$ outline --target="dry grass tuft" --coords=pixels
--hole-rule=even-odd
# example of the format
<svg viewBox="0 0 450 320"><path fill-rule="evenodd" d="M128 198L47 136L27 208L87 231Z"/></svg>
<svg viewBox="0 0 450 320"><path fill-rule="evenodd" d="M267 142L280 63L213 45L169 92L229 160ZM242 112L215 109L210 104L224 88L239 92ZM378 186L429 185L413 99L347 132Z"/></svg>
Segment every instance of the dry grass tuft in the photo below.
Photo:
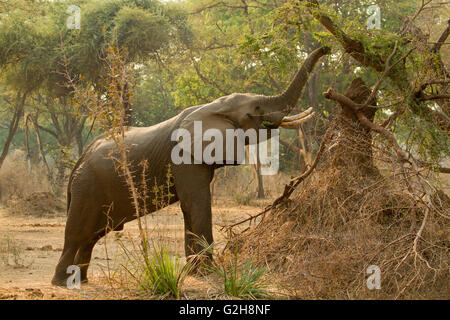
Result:
<svg viewBox="0 0 450 320"><path fill-rule="evenodd" d="M0 264L3 264L5 266L11 266L15 268L26 268L30 264L26 265L25 260L25 256L24 252L25 252L24 246L22 242L9 235L3 235L0 239Z"/></svg>

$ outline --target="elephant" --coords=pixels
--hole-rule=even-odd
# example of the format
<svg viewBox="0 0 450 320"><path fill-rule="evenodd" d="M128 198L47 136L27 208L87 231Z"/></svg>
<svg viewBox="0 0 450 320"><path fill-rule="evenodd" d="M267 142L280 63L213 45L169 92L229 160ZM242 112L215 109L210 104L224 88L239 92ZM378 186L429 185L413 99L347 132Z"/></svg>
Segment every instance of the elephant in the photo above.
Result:
<svg viewBox="0 0 450 320"><path fill-rule="evenodd" d="M187 257L197 254L201 249L196 237L202 237L209 243L213 243L210 185L215 169L230 163L173 163L171 154L178 141L172 141L171 137L174 131L181 128L191 133L196 121L201 121L204 131L212 128L222 131L229 129L256 129L264 128L273 129L282 126L294 126L310 118L313 114L310 109L297 116L287 116L297 102L309 75L320 57L329 53L329 48L321 47L310 53L285 90L278 95L268 96L246 93L235 93L219 98L211 103L187 108L173 118L149 127L132 127L127 129L124 140L128 147L127 153L132 172L138 177L143 170L138 164L147 159L146 177L149 184L163 185L167 178L167 166L170 165L172 181L169 192L174 195L167 204L179 201L183 215L185 232L185 253ZM123 176L119 174L111 154L115 147L114 141L104 136L98 136L86 149L74 167L69 179L67 190L67 219L65 229L63 249L52 280L52 284L63 286L69 276L66 272L69 266L76 265L80 266L81 282L87 282L87 272L93 249L98 240L111 230L122 230L125 223L137 218L128 187ZM147 201L147 213L161 209L151 201ZM108 209L108 216L104 213Z"/></svg>

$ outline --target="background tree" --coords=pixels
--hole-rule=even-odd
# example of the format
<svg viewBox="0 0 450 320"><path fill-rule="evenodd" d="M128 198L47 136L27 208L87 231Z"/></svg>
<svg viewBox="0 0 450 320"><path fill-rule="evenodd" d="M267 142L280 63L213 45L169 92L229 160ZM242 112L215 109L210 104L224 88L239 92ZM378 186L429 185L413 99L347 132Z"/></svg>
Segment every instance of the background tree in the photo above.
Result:
<svg viewBox="0 0 450 320"><path fill-rule="evenodd" d="M185 18L181 11L170 5L164 5L157 1L77 1L70 5L78 5L81 9L82 26L79 30L67 28L67 4L59 2L44 3L32 10L19 7L9 11L2 19L0 30L0 66L4 70L3 76L11 89L17 91L21 97L33 96L35 109L31 111L34 116L36 128L50 135L57 143L55 158L59 172L55 178L60 190L65 179L66 168L72 167L71 152L74 142L77 147L77 154L81 155L89 136L82 133L91 127L93 119L89 119L82 105L78 110L72 110L69 104L71 97L71 89L64 86L66 69L74 79L84 80L89 86L94 86L102 95L105 91L102 81L107 69L104 49L107 42L113 42L127 51L128 63L143 63L156 54L158 50L169 45L169 40L181 37L187 38L189 33L184 24ZM19 120L23 115L23 103L16 102L17 109L11 121L11 129L6 141L2 157L6 156L12 138L17 130ZM124 99L124 107L128 116L128 125L132 124L132 106Z"/></svg>

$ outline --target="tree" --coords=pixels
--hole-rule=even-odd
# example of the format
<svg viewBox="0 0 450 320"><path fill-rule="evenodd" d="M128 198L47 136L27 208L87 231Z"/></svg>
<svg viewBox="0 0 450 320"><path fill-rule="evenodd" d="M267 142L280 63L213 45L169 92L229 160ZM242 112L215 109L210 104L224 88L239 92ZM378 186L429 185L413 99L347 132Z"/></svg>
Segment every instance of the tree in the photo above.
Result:
<svg viewBox="0 0 450 320"><path fill-rule="evenodd" d="M64 85L67 81L66 75L78 82L95 87L101 95L107 91L103 81L107 70L105 49L108 43L114 43L127 52L128 64L145 62L162 48L168 46L179 37L188 38L189 34L184 22L185 18L183 12L171 5L166 5L154 0L134 1L90 1L82 0L70 3L80 7L82 24L80 30L67 28L67 3L49 2L41 4L32 11L22 7L17 7L1 18L0 35L0 67L4 72L2 77L6 80L12 89L18 92L26 92L26 96L33 96L39 111L33 114L44 116L43 121L34 115L36 128L49 134L57 141L60 150L58 182L63 183L65 169L73 164L70 160L70 151L74 142L78 148L78 155L82 154L86 141L83 131L87 125L91 128L93 119L89 119L84 106L79 106L79 110L73 110L70 105L72 91ZM132 107L128 102L127 97L130 93L124 88L123 106L128 115L128 125L132 124ZM15 120L11 124L11 135L7 138L8 146L17 128ZM23 110L19 107L13 119L20 119ZM6 157L7 147L3 153Z"/></svg>
<svg viewBox="0 0 450 320"><path fill-rule="evenodd" d="M2 151L0 155L0 170L2 166L7 155L12 141L14 136L17 131L20 122L23 117L24 113L25 102L27 97L27 92L21 93L23 92L18 92L15 97L13 101L9 101L8 97L3 97L4 101L10 105L13 114L11 118L10 122L8 126L8 134L5 141Z"/></svg>
<svg viewBox="0 0 450 320"><path fill-rule="evenodd" d="M371 296L391 298L425 296L440 297L446 295L448 279L448 250L440 245L443 236L447 237L449 197L441 190L435 172L449 172L448 168L439 167L439 160L449 158L448 125L448 89L449 79L442 50L449 33L447 17L438 3L427 8L431 1L413 2L394 2L401 10L412 11L411 18L405 17L404 23L386 23L387 29L367 31L365 22L367 17L361 8L353 8L353 16L347 16L341 5L324 1L287 1L280 10L279 23L287 29L307 30L318 41L333 47L333 53L329 59L335 66L348 57L350 61L340 67L348 70L344 83L329 82L323 97L331 102L335 110L311 167L286 185L283 194L261 213L234 224L231 228L265 214L260 224L238 236L239 246L257 260L274 267L280 277L294 284L294 288L310 288L306 297L339 298L366 297L360 276L371 264L379 266L383 271L383 291ZM431 42L419 26L425 22L419 19L426 9L428 22L441 26ZM385 8L392 9L387 15L398 13L393 2L385 1ZM321 281L330 275L330 270L347 270L334 273L333 281ZM351 1L350 7L368 3ZM297 271L306 269L311 276ZM266 234L279 235L267 239ZM290 263L286 264L286 256L290 257Z"/></svg>

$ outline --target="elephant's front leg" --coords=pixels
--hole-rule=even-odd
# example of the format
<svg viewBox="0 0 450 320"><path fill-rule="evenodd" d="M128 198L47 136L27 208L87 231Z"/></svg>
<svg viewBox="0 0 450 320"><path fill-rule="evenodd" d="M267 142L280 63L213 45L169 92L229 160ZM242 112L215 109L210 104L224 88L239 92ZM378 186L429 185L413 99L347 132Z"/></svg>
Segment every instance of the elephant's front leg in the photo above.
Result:
<svg viewBox="0 0 450 320"><path fill-rule="evenodd" d="M198 254L204 248L198 243L199 238L204 238L210 245L213 241L211 205L210 183L214 175L214 169L206 165L179 165L174 167L174 176L176 191L179 199L181 203L181 207L183 212L185 225L185 248L186 256L188 257L194 254Z"/></svg>

